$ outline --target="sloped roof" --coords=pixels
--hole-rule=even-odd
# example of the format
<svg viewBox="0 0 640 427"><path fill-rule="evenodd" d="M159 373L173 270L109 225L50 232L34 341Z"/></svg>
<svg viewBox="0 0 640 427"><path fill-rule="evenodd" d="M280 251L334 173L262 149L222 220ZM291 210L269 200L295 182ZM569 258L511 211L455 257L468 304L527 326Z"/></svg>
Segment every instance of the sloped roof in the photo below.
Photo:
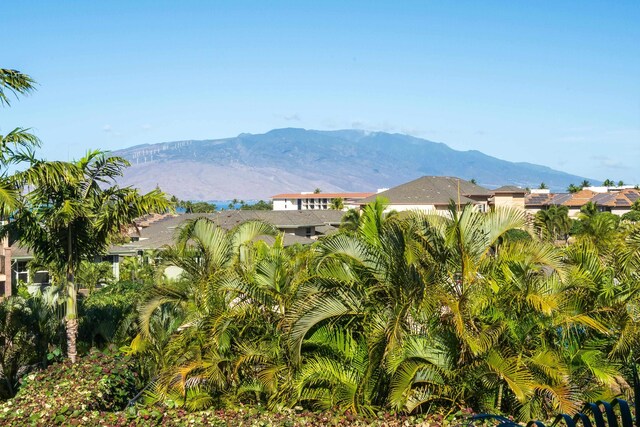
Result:
<svg viewBox="0 0 640 427"><path fill-rule="evenodd" d="M591 201L591 200L597 193L593 191L584 189L570 195L572 196L561 204L572 207L580 207Z"/></svg>
<svg viewBox="0 0 640 427"><path fill-rule="evenodd" d="M135 253L139 250L154 249L161 248L166 245L174 244L177 230L185 221L201 217L208 217L225 229L230 229L241 223L252 220L261 220L273 224L276 228L281 229L311 227L326 227L325 231L329 231L328 226L339 226L344 212L332 210L320 211L266 211L235 210L204 214L190 214L168 215L149 223L147 227L141 228L137 240L121 245L113 245L107 253L114 254L126 254ZM285 234L284 239L285 246L297 243L309 244L315 240L289 234ZM31 256L28 249L21 247L17 241L12 247L12 256L16 258ZM268 243L272 243L274 239L266 237L263 239Z"/></svg>
<svg viewBox="0 0 640 427"><path fill-rule="evenodd" d="M555 195L548 193L530 193L525 196L525 206L544 206L548 205Z"/></svg>
<svg viewBox="0 0 640 427"><path fill-rule="evenodd" d="M610 207L631 207L635 201L640 198L640 190L630 189L625 189L625 190L609 193L606 194L610 196L607 198L602 198L601 200L595 201L597 205L605 206Z"/></svg>
<svg viewBox="0 0 640 427"><path fill-rule="evenodd" d="M568 193L550 194L528 194L525 198L525 207L557 205L564 205L572 207L580 207L589 202L593 202L598 206L603 206L613 208L630 208L636 200L640 199L640 190L632 189L623 189L625 190L603 193L597 193L590 190L582 190L573 194Z"/></svg>
<svg viewBox="0 0 640 427"><path fill-rule="evenodd" d="M456 203L459 199L461 204L475 203L478 202L470 197L489 197L491 194L489 190L465 180L456 177L436 176L425 176L363 199L359 203L364 204L375 201L376 197L382 197L387 198L390 204L427 205L447 205L453 199Z"/></svg>
<svg viewBox="0 0 640 427"><path fill-rule="evenodd" d="M344 212L337 210L305 210L285 211L283 210L273 211L231 210L227 211L222 211L208 215L221 226L225 228L231 228L243 222L251 220L261 220L272 224L278 228L293 228L317 226L328 224L340 224Z"/></svg>
<svg viewBox="0 0 640 427"><path fill-rule="evenodd" d="M512 185L506 185L490 191L492 192L490 193L520 193L524 194L528 191L520 187Z"/></svg>
<svg viewBox="0 0 640 427"><path fill-rule="evenodd" d="M563 204L570 199L571 199L572 195L571 193L560 193L556 194L553 194L549 204L556 205L561 205Z"/></svg>

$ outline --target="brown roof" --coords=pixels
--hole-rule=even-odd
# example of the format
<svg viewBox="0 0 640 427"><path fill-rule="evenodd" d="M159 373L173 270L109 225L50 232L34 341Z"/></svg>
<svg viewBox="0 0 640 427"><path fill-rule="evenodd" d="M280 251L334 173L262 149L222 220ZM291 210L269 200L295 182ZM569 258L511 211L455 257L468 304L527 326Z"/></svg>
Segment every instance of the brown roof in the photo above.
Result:
<svg viewBox="0 0 640 427"><path fill-rule="evenodd" d="M284 193L271 196L271 199L295 199L302 198L315 199L322 198L333 199L337 198L348 199L360 199L368 197L376 193L368 192L358 192L354 193L311 193L307 194L303 193Z"/></svg>
<svg viewBox="0 0 640 427"><path fill-rule="evenodd" d="M425 176L412 181L398 186L366 198L360 201L361 205L374 201L377 196L387 198L390 204L427 205L447 205L452 200L456 202L459 200L460 204L477 203L473 197L482 198L488 198L491 194L489 190L465 180L456 177L436 176Z"/></svg>
<svg viewBox="0 0 640 427"><path fill-rule="evenodd" d="M593 191L584 189L572 194L570 198L562 203L563 205L571 207L580 207L591 201L591 200L597 193Z"/></svg>
<svg viewBox="0 0 640 427"><path fill-rule="evenodd" d="M499 193L520 193L524 194L528 191L520 187L511 185L505 185L490 191L494 194Z"/></svg>
<svg viewBox="0 0 640 427"><path fill-rule="evenodd" d="M607 192L608 198L603 198L599 201L595 201L597 205L605 206L610 207L631 207L636 200L640 197L640 191L633 189L626 189L618 192L608 193Z"/></svg>
<svg viewBox="0 0 640 427"><path fill-rule="evenodd" d="M572 207L579 207L584 206L587 202L592 202L599 206L614 208L630 208L636 200L640 199L640 190L632 189L624 189L626 190L603 193L597 193L590 190L582 190L573 194L568 193L550 194L530 194L526 195L525 202L526 207L558 205L564 205Z"/></svg>

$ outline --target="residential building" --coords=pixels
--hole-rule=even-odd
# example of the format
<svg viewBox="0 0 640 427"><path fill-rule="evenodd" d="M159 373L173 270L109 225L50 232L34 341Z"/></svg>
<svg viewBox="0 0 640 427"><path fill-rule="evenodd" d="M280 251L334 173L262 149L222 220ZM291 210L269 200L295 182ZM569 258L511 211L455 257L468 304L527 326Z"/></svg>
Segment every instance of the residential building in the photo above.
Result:
<svg viewBox="0 0 640 427"><path fill-rule="evenodd" d="M273 211L232 210L206 214L182 214L148 215L136 221L136 228L130 230L131 240L124 244L112 246L106 255L97 258L96 261L106 261L112 263L114 276L119 279L120 263L125 256L141 256L146 250L157 250L174 243L177 231L185 221L201 217L208 217L224 229L230 229L244 222L252 220L261 220L272 224L284 234L284 246L298 244L311 244L319 237L337 231L344 213L336 210L296 211L292 212ZM11 294L11 278L14 285L20 281L41 286L49 285L49 276L47 271L29 272L28 264L34 256L17 242L9 247L5 247L5 256L3 264L13 274L6 276L10 281L4 295ZM273 244L274 238L265 235L262 239Z"/></svg>
<svg viewBox="0 0 640 427"><path fill-rule="evenodd" d="M447 211L452 200L458 207L470 204L475 206L479 211L486 212L489 206L489 200L493 195L489 190L473 183L456 177L438 176L424 176L417 179L360 200L359 204L364 205L373 201L378 197L384 197L388 202L387 211L394 210L398 212L412 210L443 212Z"/></svg>
<svg viewBox="0 0 640 427"><path fill-rule="evenodd" d="M609 212L621 216L630 211L634 202L640 198L640 190L633 188L626 188L620 189L612 187L589 187L581 190L575 193L531 193L525 196L525 208L529 213L534 214L540 210L545 209L553 205L563 205L569 207L569 216L572 218L577 218L581 208L589 202L593 202L599 212ZM594 189L604 189L604 191L594 191Z"/></svg>
<svg viewBox="0 0 640 427"><path fill-rule="evenodd" d="M516 186L508 185L489 191L493 195L489 200L489 204L493 207L499 208L504 207L525 210L525 198L527 190Z"/></svg>
<svg viewBox="0 0 640 427"><path fill-rule="evenodd" d="M303 192L301 193L285 193L272 196L273 208L274 211L281 211L286 210L290 211L313 210L331 210L333 199L342 199L344 210L357 207L360 200L375 194L370 192L352 193L319 193Z"/></svg>

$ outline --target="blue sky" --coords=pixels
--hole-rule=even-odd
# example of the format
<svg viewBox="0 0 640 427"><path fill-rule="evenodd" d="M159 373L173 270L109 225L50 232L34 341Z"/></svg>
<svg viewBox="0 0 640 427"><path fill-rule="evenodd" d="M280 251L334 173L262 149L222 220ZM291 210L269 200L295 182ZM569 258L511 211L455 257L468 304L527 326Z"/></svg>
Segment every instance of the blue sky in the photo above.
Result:
<svg viewBox="0 0 640 427"><path fill-rule="evenodd" d="M3 41L0 45L0 67L23 70L39 81L38 92L1 110L0 133L16 126L32 127L43 141L42 155L50 159L74 159L90 148L116 149L144 143L234 136L242 132L261 133L280 126L320 129L356 128L407 133L464 150L475 149L506 160L538 163L591 178L640 182L640 1L388 1L298 1L207 1L11 2L3 7Z"/></svg>

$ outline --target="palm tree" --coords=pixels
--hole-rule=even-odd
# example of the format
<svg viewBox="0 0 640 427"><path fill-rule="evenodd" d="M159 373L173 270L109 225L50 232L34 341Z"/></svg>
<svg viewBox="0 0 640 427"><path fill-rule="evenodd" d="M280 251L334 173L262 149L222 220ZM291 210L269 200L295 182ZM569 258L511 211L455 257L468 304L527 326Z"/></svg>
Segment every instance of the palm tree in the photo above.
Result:
<svg viewBox="0 0 640 427"><path fill-rule="evenodd" d="M541 189L546 189L549 187L543 182L541 182L538 188Z"/></svg>
<svg viewBox="0 0 640 427"><path fill-rule="evenodd" d="M242 315L260 309L284 308L287 304L280 291L293 276L282 273L272 265L266 265L257 270L254 240L262 236L276 236L276 230L272 225L258 221L245 222L226 232L208 218L203 217L185 223L178 232L176 246L166 248L160 255L163 260L161 267L177 267L181 272L177 280L167 280L154 286L141 305L139 316L140 332L130 347L144 348L148 345L159 350L152 354L166 361L157 368L156 393L162 398L176 393L184 400L195 398L188 393L221 391L226 389L233 371L233 363L230 352L232 339L241 327ZM177 321L176 330L161 344L156 339L154 329L155 318L169 310ZM256 305L266 300L265 307ZM249 287L248 280L255 282Z"/></svg>
<svg viewBox="0 0 640 427"><path fill-rule="evenodd" d="M6 218L11 212L17 208L17 200L20 192L19 185L12 177L7 175L6 166L33 158L31 149L40 145L39 139L24 128L16 127L5 135L0 134L0 165L1 169L0 174L0 219ZM9 95L27 95L35 89L35 81L27 75L15 70L0 68L0 106L10 106L10 100Z"/></svg>
<svg viewBox="0 0 640 427"><path fill-rule="evenodd" d="M90 260L106 251L112 237L131 224L135 218L151 212L163 212L170 208L171 204L163 193L156 189L144 195L131 188L121 188L114 184L115 178L121 175L128 162L120 157L111 157L100 151L89 151L86 156L73 163L35 161L27 171L18 174L20 180L26 183L30 191L25 195L22 205L15 215L15 220L7 227L14 232L21 244L29 249L44 263L52 266L66 277L66 307L67 353L73 363L77 357L76 340L78 327L77 310L77 291L75 276L82 260Z"/></svg>
<svg viewBox="0 0 640 427"><path fill-rule="evenodd" d="M615 186L615 182L609 179L606 179L603 183L602 185L606 187L611 187Z"/></svg>
<svg viewBox="0 0 640 427"><path fill-rule="evenodd" d="M571 193L575 193L581 190L582 188L582 187L574 185L575 184L570 184L567 189L568 192Z"/></svg>
<svg viewBox="0 0 640 427"><path fill-rule="evenodd" d="M584 179L580 185L581 188L583 188L591 186L591 185L590 181L589 181L585 179L585 181Z"/></svg>
<svg viewBox="0 0 640 427"><path fill-rule="evenodd" d="M331 200L331 209L336 210L343 210L344 208L344 202L342 198L340 197L338 197Z"/></svg>
<svg viewBox="0 0 640 427"><path fill-rule="evenodd" d="M76 280L78 285L89 291L89 295L93 293L99 285L108 284L112 283L115 278L113 274L113 268L110 262L93 262L84 260L80 262L76 275Z"/></svg>
<svg viewBox="0 0 640 427"><path fill-rule="evenodd" d="M348 233L354 233L358 230L359 226L360 218L360 211L352 208L347 210L347 211L343 216L341 220L340 229L341 230Z"/></svg>
<svg viewBox="0 0 640 427"><path fill-rule="evenodd" d="M35 81L29 76L16 70L0 68L0 105L10 105L10 102L7 91L16 96L20 95L27 95L35 89Z"/></svg>
<svg viewBox="0 0 640 427"><path fill-rule="evenodd" d="M534 226L538 229L540 236L555 241L565 237L571 228L571 221L568 215L569 210L567 206L561 205L551 205L548 209L537 212L534 218Z"/></svg>
<svg viewBox="0 0 640 427"><path fill-rule="evenodd" d="M589 201L580 208L580 217L584 219L588 218L589 219L593 218L595 216L599 213L598 208L595 202L591 201Z"/></svg>

